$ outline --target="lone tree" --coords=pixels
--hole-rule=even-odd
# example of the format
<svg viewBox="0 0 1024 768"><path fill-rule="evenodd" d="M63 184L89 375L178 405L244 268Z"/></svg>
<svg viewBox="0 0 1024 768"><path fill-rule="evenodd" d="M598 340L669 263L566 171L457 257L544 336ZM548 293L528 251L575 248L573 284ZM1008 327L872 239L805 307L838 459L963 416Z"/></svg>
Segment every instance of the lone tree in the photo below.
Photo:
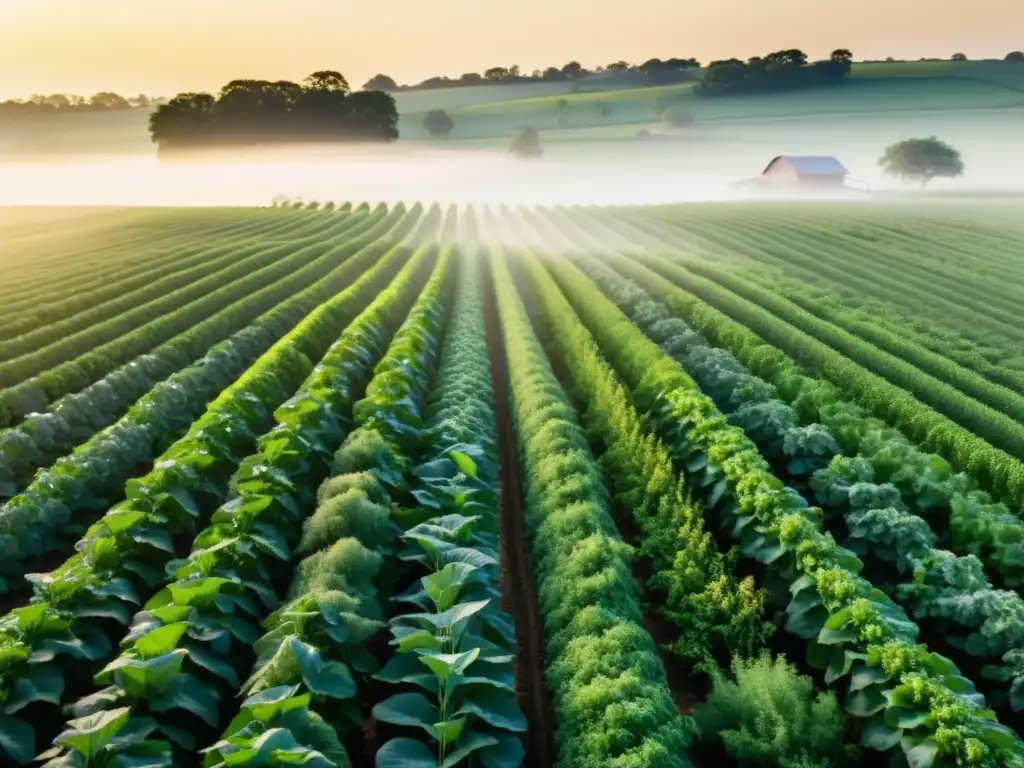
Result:
<svg viewBox="0 0 1024 768"><path fill-rule="evenodd" d="M390 77L383 74L377 74L366 82L363 86L363 90L378 90L388 92L398 90L398 84Z"/></svg>
<svg viewBox="0 0 1024 768"><path fill-rule="evenodd" d="M964 171L964 164L958 151L948 144L933 136L926 138L909 139L891 145L887 148L879 163L886 175L894 176L906 181L920 182L922 188L935 177L955 178L962 176Z"/></svg>
<svg viewBox="0 0 1024 768"><path fill-rule="evenodd" d="M423 120L423 124L425 128L432 137L439 138L448 138L454 126L454 122L450 115L442 109L434 109L426 113Z"/></svg>
<svg viewBox="0 0 1024 768"><path fill-rule="evenodd" d="M1020 51L1014 51L1007 54L1004 60L1008 62L1013 62L1024 63L1024 52Z"/></svg>
<svg viewBox="0 0 1024 768"><path fill-rule="evenodd" d="M542 156L543 152L538 132L534 127L524 127L511 136L509 147L509 151L514 155L521 158L538 158Z"/></svg>
<svg viewBox="0 0 1024 768"><path fill-rule="evenodd" d="M963 53L954 53L951 58L952 61L968 61L967 56Z"/></svg>

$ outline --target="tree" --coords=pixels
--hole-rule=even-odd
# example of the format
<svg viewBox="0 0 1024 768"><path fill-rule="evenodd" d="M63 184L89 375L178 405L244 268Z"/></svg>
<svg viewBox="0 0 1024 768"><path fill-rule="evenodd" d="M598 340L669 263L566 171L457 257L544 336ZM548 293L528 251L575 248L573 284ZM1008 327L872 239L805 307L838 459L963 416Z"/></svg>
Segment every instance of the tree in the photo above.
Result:
<svg viewBox="0 0 1024 768"><path fill-rule="evenodd" d="M538 132L534 127L524 127L516 132L510 139L509 150L513 155L522 158L538 158L542 156L543 152Z"/></svg>
<svg viewBox="0 0 1024 768"><path fill-rule="evenodd" d="M327 70L321 70L313 73L306 78L304 82L307 89L346 93L350 93L350 87L345 77L339 72Z"/></svg>
<svg viewBox="0 0 1024 768"><path fill-rule="evenodd" d="M1008 62L1024 62L1024 52L1020 51L1014 51L1007 54L1004 60Z"/></svg>
<svg viewBox="0 0 1024 768"><path fill-rule="evenodd" d="M363 86L363 90L378 90L388 92L398 90L398 84L390 77L383 74L377 74L366 82Z"/></svg>
<svg viewBox="0 0 1024 768"><path fill-rule="evenodd" d="M952 61L966 61L968 60L966 55L962 53L954 53L951 58Z"/></svg>
<svg viewBox="0 0 1024 768"><path fill-rule="evenodd" d="M424 127L433 138L448 138L454 126L454 122L450 115L442 109L434 109L427 112L424 117L423 122Z"/></svg>
<svg viewBox="0 0 1024 768"><path fill-rule="evenodd" d="M507 80L509 76L509 69L505 67L492 67L484 71L483 75L486 80L490 82L501 82Z"/></svg>
<svg viewBox="0 0 1024 768"><path fill-rule="evenodd" d="M110 92L100 92L90 98L90 106L97 109L127 109L131 106L125 98L117 94Z"/></svg>
<svg viewBox="0 0 1024 768"><path fill-rule="evenodd" d="M587 73L580 63L576 61L572 61L563 66L561 70L564 75L570 79L577 79L586 75Z"/></svg>
<svg viewBox="0 0 1024 768"><path fill-rule="evenodd" d="M625 61L621 60L609 64L605 66L605 71L620 72L630 69L630 65Z"/></svg>
<svg viewBox="0 0 1024 768"><path fill-rule="evenodd" d="M831 53L829 61L835 66L843 71L843 75L848 75L852 69L853 56L851 51L847 49L836 49Z"/></svg>
<svg viewBox="0 0 1024 768"><path fill-rule="evenodd" d="M903 180L920 182L922 188L935 177L955 178L963 175L964 165L959 152L946 143L933 137L909 139L893 144L887 148L879 163L886 175L894 176Z"/></svg>

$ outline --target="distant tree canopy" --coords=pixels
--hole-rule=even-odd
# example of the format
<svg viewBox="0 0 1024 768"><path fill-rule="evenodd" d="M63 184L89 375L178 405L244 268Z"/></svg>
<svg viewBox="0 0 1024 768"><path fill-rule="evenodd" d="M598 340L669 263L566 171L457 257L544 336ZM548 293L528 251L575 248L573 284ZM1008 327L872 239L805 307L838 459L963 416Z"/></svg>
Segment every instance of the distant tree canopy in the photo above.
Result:
<svg viewBox="0 0 1024 768"><path fill-rule="evenodd" d="M150 131L152 139L163 150L219 146L252 146L296 142L389 141L398 138L398 113L393 97L379 89L352 93L346 79L338 72L325 70L313 73L300 84L288 81L234 80L223 87L217 96L206 93L182 93L150 115Z"/></svg>
<svg viewBox="0 0 1024 768"><path fill-rule="evenodd" d="M699 69L700 64L695 58L671 58L663 60L655 58L638 65L620 61L589 69L576 60L560 66L551 66L524 73L518 65L490 67L481 73L467 73L455 78L440 76L429 78L416 85L397 87L402 90L421 90L489 84L506 84L540 82L564 82L578 85L581 80L603 71L613 73L631 75L630 81L654 84L682 80L691 70Z"/></svg>
<svg viewBox="0 0 1024 768"><path fill-rule="evenodd" d="M369 91L374 90L378 90L387 92L391 91L395 91L399 89L398 84L389 76L382 74L378 74L368 80L363 86L363 90Z"/></svg>
<svg viewBox="0 0 1024 768"><path fill-rule="evenodd" d="M510 139L509 150L515 157L526 158L537 158L542 156L543 152L540 140L539 134L535 128L531 127L524 127L516 132Z"/></svg>
<svg viewBox="0 0 1024 768"><path fill-rule="evenodd" d="M964 171L964 164L958 151L948 144L933 136L926 138L908 139L889 146L879 161L884 173L908 181L919 182L923 188L933 179L942 177L951 178L962 176Z"/></svg>
<svg viewBox="0 0 1024 768"><path fill-rule="evenodd" d="M967 61L968 57L963 53L954 53L951 58L952 61Z"/></svg>
<svg viewBox="0 0 1024 768"><path fill-rule="evenodd" d="M808 87L836 84L845 80L852 68L852 53L846 49L836 49L827 60L810 63L806 54L798 48L772 52L764 57L752 57L745 62L737 59L713 61L705 71L698 90L701 94L714 96L753 91L782 91Z"/></svg>
<svg viewBox="0 0 1024 768"><path fill-rule="evenodd" d="M424 127L432 137L448 138L454 126L454 122L450 115L443 109L435 109L427 112L424 117L423 122Z"/></svg>
<svg viewBox="0 0 1024 768"><path fill-rule="evenodd" d="M1004 60L1008 62L1024 62L1024 52L1020 51L1014 51L1007 54Z"/></svg>
<svg viewBox="0 0 1024 768"><path fill-rule="evenodd" d="M17 99L0 102L0 115L11 114L42 114L80 112L102 112L116 110L127 110L136 107L147 107L165 100L140 94L136 96L127 98L112 92L100 92L90 97L70 94L34 94L27 100Z"/></svg>

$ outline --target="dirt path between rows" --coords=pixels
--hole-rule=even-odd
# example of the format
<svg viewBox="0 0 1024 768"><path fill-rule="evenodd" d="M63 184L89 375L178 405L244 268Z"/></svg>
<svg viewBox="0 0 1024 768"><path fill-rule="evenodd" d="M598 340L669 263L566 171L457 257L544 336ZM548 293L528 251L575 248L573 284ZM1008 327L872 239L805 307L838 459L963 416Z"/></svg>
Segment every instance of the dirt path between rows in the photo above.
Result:
<svg viewBox="0 0 1024 768"><path fill-rule="evenodd" d="M498 515L503 586L502 593L502 608L514 615L517 641L515 669L515 686L516 700L528 723L528 730L521 738L526 753L524 765L540 768L548 768L553 762L552 738L554 721L543 677L543 655L535 586L526 556L523 526L522 494L517 454L509 420L501 342L497 322L492 284L488 278L485 294L487 334L495 397L495 408L501 478Z"/></svg>

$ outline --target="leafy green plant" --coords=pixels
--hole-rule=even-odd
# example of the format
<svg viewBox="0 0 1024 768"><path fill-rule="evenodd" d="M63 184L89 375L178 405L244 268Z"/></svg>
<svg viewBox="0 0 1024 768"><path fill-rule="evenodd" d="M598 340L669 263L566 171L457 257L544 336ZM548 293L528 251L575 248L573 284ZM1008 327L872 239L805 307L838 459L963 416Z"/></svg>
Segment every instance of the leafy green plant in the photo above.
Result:
<svg viewBox="0 0 1024 768"><path fill-rule="evenodd" d="M685 754L693 724L680 716L672 700L654 642L643 627L637 589L630 570L630 552L615 532L600 474L574 413L544 356L501 252L493 251L490 261L505 354L510 410L523 474L524 520L541 611L548 659L547 681L559 727L554 737L559 763L588 766L641 763L662 768L687 766Z"/></svg>
<svg viewBox="0 0 1024 768"><path fill-rule="evenodd" d="M820 512L777 479L747 437L727 421L682 369L635 328L599 290L563 261L553 271L574 279L559 281L579 315L628 382L639 407L646 410L678 463L685 467L708 512L738 541L741 554L759 561L791 591L786 630L809 640L808 662L824 671L830 685L847 677L864 682L846 698L846 711L866 720L861 735L863 745L885 751L899 745L908 756L927 755L921 766L940 765L943 759L961 765L979 765L990 759L1024 760L1024 745L1009 729L997 723L972 683L961 675L955 664L917 644L918 628L892 600L860 575L863 563L822 531Z"/></svg>
<svg viewBox="0 0 1024 768"><path fill-rule="evenodd" d="M750 660L734 659L731 669L734 681L718 670L712 673L712 689L706 701L695 708L694 715L702 742L715 749L722 749L741 766L777 766L781 768L828 768L845 764L847 756L843 741L844 721L842 711L832 693L820 693L813 697L813 684L810 678L800 676L783 658L773 659L765 654Z"/></svg>
<svg viewBox="0 0 1024 768"><path fill-rule="evenodd" d="M950 553L935 550L938 539L926 520L910 510L917 509L931 517L944 506L956 520L953 506L973 496L985 501L988 496L972 490L966 475L953 473L940 457L926 454L851 403L836 403L819 411L823 423L801 426L796 410L775 400L775 388L754 376L725 351L712 348L683 322L674 318L637 285L587 256L573 256L572 261L580 265L644 332L683 365L705 391L756 444L765 458L784 464L788 479L807 485L828 512L842 516L850 535L842 542L856 554L874 561L875 586L885 586L914 616L950 646L987 662L985 678L996 682L987 686L1002 703L1013 683L1012 664L1001 667L996 663L1012 650L1024 646L1024 600L1012 592L995 589L983 576L981 564L976 558L956 558ZM1008 518L974 504L975 527L984 530L983 521ZM848 449L862 451L860 457L845 457L827 425L831 425ZM1012 539L1003 539L1007 556ZM885 565L895 565L895 572L888 574ZM1013 523L1002 523L1004 532Z"/></svg>
<svg viewBox="0 0 1024 768"><path fill-rule="evenodd" d="M405 265L394 281L349 325L295 395L275 412L277 426L259 439L258 452L242 461L231 482L235 494L214 513L210 525L196 536L190 556L167 566L173 581L146 603L145 610L137 614L120 656L97 675L96 683L108 686L76 703L77 710L88 713L128 705L135 719L152 718L157 724L154 731L183 751L195 749L196 737L217 724L220 699L238 686L238 669L259 637L259 619L279 603L273 587L274 571L289 561L292 546L300 539L305 507L312 502L317 481L327 475L332 449L340 443L352 410L352 394L367 380L391 333L405 315L434 260L435 248L424 245ZM318 650L296 638L282 638L273 653L268 675L280 666L297 668L316 694L346 698L352 694L347 668L320 655Z"/></svg>

